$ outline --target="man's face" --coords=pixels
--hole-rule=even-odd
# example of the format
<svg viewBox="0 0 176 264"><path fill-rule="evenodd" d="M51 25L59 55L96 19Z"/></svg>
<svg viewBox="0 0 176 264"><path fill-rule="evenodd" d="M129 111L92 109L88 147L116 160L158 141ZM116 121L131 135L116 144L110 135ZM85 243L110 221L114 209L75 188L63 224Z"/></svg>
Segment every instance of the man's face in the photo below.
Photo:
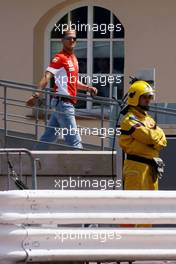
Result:
<svg viewBox="0 0 176 264"><path fill-rule="evenodd" d="M64 50L65 49L71 51L73 50L76 44L76 32L74 31L68 31L70 32L66 32L66 33L62 40Z"/></svg>
<svg viewBox="0 0 176 264"><path fill-rule="evenodd" d="M147 110L147 108L150 104L154 97L154 96L149 93L150 94L144 94L140 96L139 101L139 106L143 106L145 109L145 106Z"/></svg>

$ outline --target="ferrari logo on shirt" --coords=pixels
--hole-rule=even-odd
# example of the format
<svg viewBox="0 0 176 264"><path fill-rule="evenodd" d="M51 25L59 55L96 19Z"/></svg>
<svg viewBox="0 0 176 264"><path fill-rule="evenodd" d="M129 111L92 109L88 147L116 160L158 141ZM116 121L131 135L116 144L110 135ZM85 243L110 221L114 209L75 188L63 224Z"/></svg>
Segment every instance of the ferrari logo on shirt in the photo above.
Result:
<svg viewBox="0 0 176 264"><path fill-rule="evenodd" d="M70 60L68 60L68 65L69 67L73 67L74 66L72 61Z"/></svg>
<svg viewBox="0 0 176 264"><path fill-rule="evenodd" d="M72 61L73 60L68 60L69 72L75 71L74 65Z"/></svg>

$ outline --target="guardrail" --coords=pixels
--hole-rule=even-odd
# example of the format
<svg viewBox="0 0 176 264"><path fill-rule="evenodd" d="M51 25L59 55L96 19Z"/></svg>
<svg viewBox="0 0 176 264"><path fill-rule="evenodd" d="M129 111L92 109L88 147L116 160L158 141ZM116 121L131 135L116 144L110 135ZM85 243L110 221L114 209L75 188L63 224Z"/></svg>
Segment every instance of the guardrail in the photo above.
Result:
<svg viewBox="0 0 176 264"><path fill-rule="evenodd" d="M89 190L85 191L77 190L67 191L43 190L31 191L10 191L0 192L0 201L1 205L0 210L0 219L2 224L73 224L77 223L81 224L85 223L104 224L108 223L111 224L127 223L136 224L176 224L176 191L112 191L99 191Z"/></svg>
<svg viewBox="0 0 176 264"><path fill-rule="evenodd" d="M24 191L12 191L0 192L0 259L7 263L15 263L18 261L52 261L77 260L88 261L92 260L97 261L142 260L176 260L176 228L171 227L135 228L121 228L117 224L135 223L146 224L176 224L176 193L173 191L68 191L51 191L47 190L39 191L26 190ZM87 227L76 227L72 224L88 224ZM90 224L102 224L98 227L90 227ZM107 224L114 224L107 227Z"/></svg>

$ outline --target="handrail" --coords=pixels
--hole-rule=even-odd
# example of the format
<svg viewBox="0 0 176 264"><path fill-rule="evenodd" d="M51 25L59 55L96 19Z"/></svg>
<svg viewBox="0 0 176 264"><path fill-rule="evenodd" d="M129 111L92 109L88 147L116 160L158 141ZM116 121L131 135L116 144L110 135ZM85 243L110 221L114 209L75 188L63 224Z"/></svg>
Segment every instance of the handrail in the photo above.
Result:
<svg viewBox="0 0 176 264"><path fill-rule="evenodd" d="M110 102L111 104L112 105L117 105L123 101L121 100L116 100L109 98L104 97L96 96L92 99L93 98L88 95L78 93L78 96L76 98L82 100L87 101L91 101L101 103L106 103L109 105ZM13 88L20 89L22 88L18 86L22 86L24 90L28 91L35 92L37 87L36 85L22 83L10 81L4 80L0 80L0 86L7 86L7 84L9 88ZM172 112L176 113L176 109L168 108L157 106L150 105L150 111L153 112L163 113L167 114L171 114L170 112ZM54 95L54 92L49 91L45 90L40 91L45 94L45 93L47 94ZM64 98L68 98L72 99L76 97L73 97L68 95L64 95L60 94L60 95L66 97ZM160 110L167 111L165 112L161 112L158 110ZM166 112L170 111L169 113ZM23 87L26 86L26 88ZM0 99L2 99L1 97ZM32 89L29 89L30 88Z"/></svg>
<svg viewBox="0 0 176 264"><path fill-rule="evenodd" d="M28 87L35 88L35 92L37 88L37 85L35 85L23 83L16 82L4 80L0 80L0 86L4 86L8 84L16 85L24 87L24 86ZM109 101L110 100L114 101L114 99L103 97L104 99L105 101ZM79 95L82 97L87 97L87 95L80 93ZM101 98L103 98L99 96L98 96L95 96ZM121 102L121 100L117 100L120 102Z"/></svg>
<svg viewBox="0 0 176 264"><path fill-rule="evenodd" d="M79 99L85 101L91 101L92 103L92 100L96 103L105 104L109 105L110 102L112 105L116 105L117 103L114 99L103 97L98 96L94 96L93 98L93 100L91 96L87 95L85 95L78 93L78 96L72 96L68 95L58 94L58 96L60 96L71 99L75 99L75 98L79 100ZM18 86L20 86L19 83L4 81L0 81L0 86L5 86L9 88L21 89L22 88ZM23 86L23 90L31 92L36 92L36 90L37 86L27 85L25 88L22 84L21 86ZM42 92L40 93L47 94L54 96L56 94L53 92L49 91L46 89L40 91ZM122 100L118 100L120 104L121 101Z"/></svg>
<svg viewBox="0 0 176 264"><path fill-rule="evenodd" d="M37 172L35 159L32 154L30 150L23 148L0 148L0 154L2 154L9 153L7 154L14 153L26 153L29 157L31 162L32 174L32 187L33 189L37 189L37 179L36 172Z"/></svg>
<svg viewBox="0 0 176 264"><path fill-rule="evenodd" d="M15 81L0 80L0 86L7 86L8 84L8 87L17 88L17 89L19 88L15 86L21 86L26 90L31 91L36 91L37 85L28 84L24 83L14 82ZM123 102L120 100L116 100L109 98L97 96L95 96L93 100L97 99L96 98L101 100L100 103L103 101L104 102L111 102L113 104L117 104ZM176 109L168 108L157 106L150 105L150 111L156 112L156 109L168 111L171 111L176 112ZM81 97L91 97L84 94L78 93L79 95L79 98L75 97L78 99L83 99ZM45 91L43 89L42 93L47 93L53 95L55 94L53 92ZM66 95L61 95L64 96L66 98L76 98ZM34 89L28 89L29 87ZM25 89L24 86L28 87Z"/></svg>

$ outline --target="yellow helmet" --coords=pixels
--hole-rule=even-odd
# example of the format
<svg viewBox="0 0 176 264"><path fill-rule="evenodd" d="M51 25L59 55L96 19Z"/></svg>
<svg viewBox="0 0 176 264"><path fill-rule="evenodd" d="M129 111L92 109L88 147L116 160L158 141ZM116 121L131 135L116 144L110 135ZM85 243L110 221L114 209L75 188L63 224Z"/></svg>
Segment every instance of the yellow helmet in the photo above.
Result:
<svg viewBox="0 0 176 264"><path fill-rule="evenodd" d="M142 80L137 80L139 81L135 81L130 87L128 93L128 105L135 106L137 106L138 105L140 96L144 94L149 94L154 96L154 91L151 86L147 82Z"/></svg>

